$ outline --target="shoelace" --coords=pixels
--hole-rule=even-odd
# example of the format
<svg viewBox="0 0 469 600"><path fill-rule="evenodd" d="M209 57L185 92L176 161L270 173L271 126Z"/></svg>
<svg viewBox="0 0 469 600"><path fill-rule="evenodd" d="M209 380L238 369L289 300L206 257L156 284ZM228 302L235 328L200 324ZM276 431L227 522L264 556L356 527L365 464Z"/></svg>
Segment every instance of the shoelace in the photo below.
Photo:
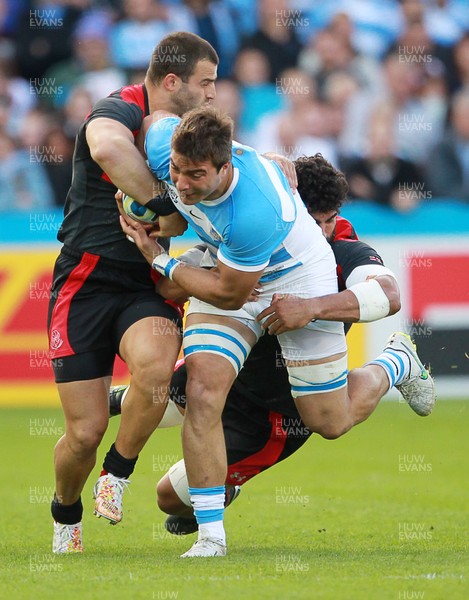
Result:
<svg viewBox="0 0 469 600"><path fill-rule="evenodd" d="M79 536L79 528L75 526L72 526L65 524L60 527L59 534L61 541L62 541L68 544L71 542L74 548L81 546L81 542Z"/></svg>
<svg viewBox="0 0 469 600"><path fill-rule="evenodd" d="M113 477L109 478L109 482L104 486L100 489L99 495L104 493L108 493L114 496L117 496L116 500L119 502L125 490L130 485L130 480L122 478ZM113 488L117 489L115 492ZM131 493L130 490L129 488L129 493Z"/></svg>

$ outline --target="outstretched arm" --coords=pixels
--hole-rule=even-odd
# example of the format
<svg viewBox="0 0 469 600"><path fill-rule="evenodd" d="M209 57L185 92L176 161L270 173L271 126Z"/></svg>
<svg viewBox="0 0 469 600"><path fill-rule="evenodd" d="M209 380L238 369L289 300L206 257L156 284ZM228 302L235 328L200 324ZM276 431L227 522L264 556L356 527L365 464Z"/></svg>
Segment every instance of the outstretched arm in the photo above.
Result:
<svg viewBox="0 0 469 600"><path fill-rule="evenodd" d="M392 275L384 274L379 276L371 275L364 281L354 284L351 288L338 293L314 298L301 298L294 296L274 294L271 306L260 313L258 317L259 321L266 319L263 324L263 328L276 335L306 326L312 320L340 321L345 322L370 322L394 314L400 310L400 301L399 288L396 280Z"/></svg>

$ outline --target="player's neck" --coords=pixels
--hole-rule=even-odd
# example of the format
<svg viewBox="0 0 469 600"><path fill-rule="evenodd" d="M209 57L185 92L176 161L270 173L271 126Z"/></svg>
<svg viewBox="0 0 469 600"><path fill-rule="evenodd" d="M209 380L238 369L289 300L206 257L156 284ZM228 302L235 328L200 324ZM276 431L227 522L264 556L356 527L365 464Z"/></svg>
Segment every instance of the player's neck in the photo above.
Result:
<svg viewBox="0 0 469 600"><path fill-rule="evenodd" d="M218 187L206 200L210 201L211 200L216 200L224 196L224 195L228 190L233 180L233 165L230 163L229 167L228 167L226 175Z"/></svg>
<svg viewBox="0 0 469 600"><path fill-rule="evenodd" d="M145 85L148 93L149 113L150 114L160 110L170 112L168 113L178 114L178 110L174 105L169 95L155 85L150 82L145 77Z"/></svg>

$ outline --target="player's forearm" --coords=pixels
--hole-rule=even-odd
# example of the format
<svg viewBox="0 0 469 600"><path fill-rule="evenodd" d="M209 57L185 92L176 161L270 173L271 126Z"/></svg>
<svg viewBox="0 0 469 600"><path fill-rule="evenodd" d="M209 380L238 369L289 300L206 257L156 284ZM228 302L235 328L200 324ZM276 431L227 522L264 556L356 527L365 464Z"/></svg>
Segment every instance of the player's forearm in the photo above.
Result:
<svg viewBox="0 0 469 600"><path fill-rule="evenodd" d="M309 321L315 320L338 321L354 323L359 321L360 315L358 300L350 291L346 290L342 292L315 298L306 299L305 314Z"/></svg>
<svg viewBox="0 0 469 600"><path fill-rule="evenodd" d="M188 299L188 294L177 284L166 277L162 277L156 285L156 291L164 298L178 302L180 304L184 304Z"/></svg>
<svg viewBox="0 0 469 600"><path fill-rule="evenodd" d="M400 310L400 297L398 285L394 277L387 275L373 277L359 284L365 291L358 294L351 291L357 289L357 284L349 289L333 295L311 299L312 311L319 315L311 317L323 320L350 322L372 322L396 313Z"/></svg>
<svg viewBox="0 0 469 600"><path fill-rule="evenodd" d="M235 310L241 308L247 299L249 292L245 294L231 285L225 285L216 269L210 270L189 266L181 262L172 274L172 280L186 291L187 295L192 296L219 308L227 310Z"/></svg>

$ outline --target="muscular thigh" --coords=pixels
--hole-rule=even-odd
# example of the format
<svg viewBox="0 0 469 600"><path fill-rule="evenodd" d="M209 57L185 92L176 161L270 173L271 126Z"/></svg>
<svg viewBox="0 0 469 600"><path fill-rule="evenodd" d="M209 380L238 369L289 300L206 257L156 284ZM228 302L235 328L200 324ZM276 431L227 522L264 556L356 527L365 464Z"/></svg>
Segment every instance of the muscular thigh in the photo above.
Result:
<svg viewBox="0 0 469 600"><path fill-rule="evenodd" d="M75 431L77 434L81 430L97 429L101 431L105 431L109 417L109 403L108 396L111 377L105 377L86 381L62 383L58 384L58 389L65 417L67 430L68 432Z"/></svg>
<svg viewBox="0 0 469 600"><path fill-rule="evenodd" d="M155 293L141 294L123 311L119 314L114 327L115 338L119 354L127 364L131 372L139 365L153 363L155 368L167 363L172 370L180 348L181 340L181 320L178 312L162 298Z"/></svg>

